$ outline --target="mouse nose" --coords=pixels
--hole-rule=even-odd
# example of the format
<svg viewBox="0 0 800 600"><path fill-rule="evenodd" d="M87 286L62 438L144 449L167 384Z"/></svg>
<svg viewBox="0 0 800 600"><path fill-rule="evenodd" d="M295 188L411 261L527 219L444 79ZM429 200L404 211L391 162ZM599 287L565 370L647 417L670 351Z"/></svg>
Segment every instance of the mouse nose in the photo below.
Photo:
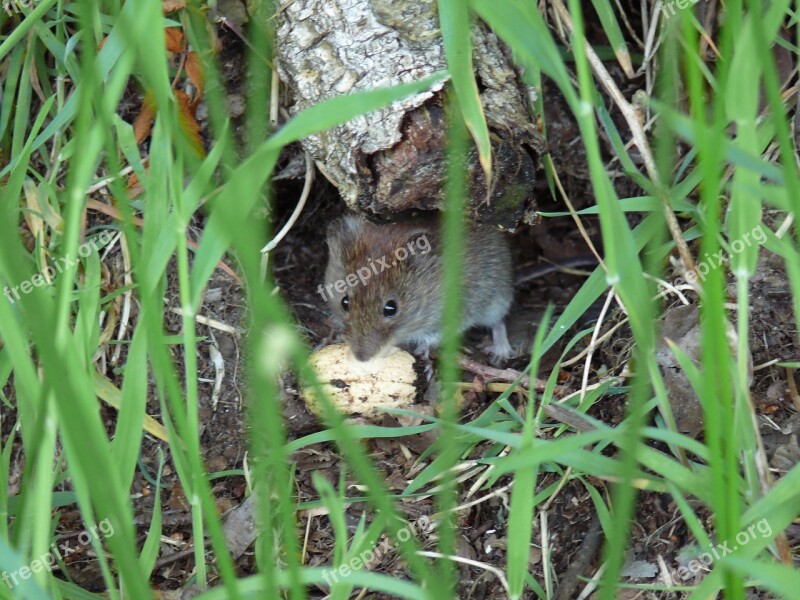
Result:
<svg viewBox="0 0 800 600"><path fill-rule="evenodd" d="M361 362L368 362L371 358L370 354L364 349L360 349L354 352L354 355L357 360Z"/></svg>
<svg viewBox="0 0 800 600"><path fill-rule="evenodd" d="M376 345L366 338L362 337L355 337L350 340L348 344L353 355L359 362L369 362L376 354Z"/></svg>

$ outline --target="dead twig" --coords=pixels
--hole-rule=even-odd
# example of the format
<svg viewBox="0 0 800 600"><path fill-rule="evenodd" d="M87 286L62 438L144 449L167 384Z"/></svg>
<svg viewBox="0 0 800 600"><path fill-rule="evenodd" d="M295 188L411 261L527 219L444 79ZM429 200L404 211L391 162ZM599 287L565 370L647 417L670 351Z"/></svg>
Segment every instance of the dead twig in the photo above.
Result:
<svg viewBox="0 0 800 600"><path fill-rule="evenodd" d="M517 380L522 374L514 369L501 369L489 366L469 358L465 357L461 357L459 361L461 368L469 372L489 380L511 383ZM544 391L545 387L545 381L534 379L534 389L537 391ZM530 377L524 376L520 381L521 386L527 388L530 383Z"/></svg>
<svg viewBox="0 0 800 600"><path fill-rule="evenodd" d="M314 163L310 154L305 152L306 166L306 170L304 186L297 204L292 214L287 222L277 234L262 248L261 275L262 282L264 281L267 269L269 252L274 249L277 245L288 233L294 225L302 212L310 193L314 177Z"/></svg>

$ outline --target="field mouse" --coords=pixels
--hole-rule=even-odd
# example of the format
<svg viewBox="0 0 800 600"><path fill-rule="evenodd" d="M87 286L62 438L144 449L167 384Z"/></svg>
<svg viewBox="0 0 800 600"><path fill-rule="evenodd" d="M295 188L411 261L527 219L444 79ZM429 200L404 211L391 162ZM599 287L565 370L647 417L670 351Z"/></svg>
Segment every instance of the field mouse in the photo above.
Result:
<svg viewBox="0 0 800 600"><path fill-rule="evenodd" d="M359 216L349 215L335 221L329 226L327 238L329 257L324 283L317 290L329 304L337 325L343 330L346 343L357 360L366 361L386 353L397 345L416 346L417 351L425 353L440 343L442 324L442 244L439 221L434 219L408 223L374 224ZM492 226L469 224L466 231L462 279L463 315L460 328L464 331L474 326L491 327L493 338L491 353L498 358L507 358L511 353L504 320L513 300L511 257L506 237Z"/></svg>

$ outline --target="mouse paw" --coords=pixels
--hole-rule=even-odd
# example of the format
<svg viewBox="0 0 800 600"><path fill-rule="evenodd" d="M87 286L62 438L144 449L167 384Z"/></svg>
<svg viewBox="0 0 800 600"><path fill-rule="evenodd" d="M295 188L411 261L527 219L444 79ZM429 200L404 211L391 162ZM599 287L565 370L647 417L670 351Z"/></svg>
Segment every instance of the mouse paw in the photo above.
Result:
<svg viewBox="0 0 800 600"><path fill-rule="evenodd" d="M492 327L492 344L488 347L488 351L492 358L494 363L502 363L513 355L512 348L508 340L505 322L501 321Z"/></svg>
<svg viewBox="0 0 800 600"><path fill-rule="evenodd" d="M419 356L423 359L428 360L430 359L431 344L426 342L418 342L415 348L414 353Z"/></svg>
<svg viewBox="0 0 800 600"><path fill-rule="evenodd" d="M433 379L434 373L434 361L430 354L433 346L429 343L424 341L413 344L413 354L419 361L423 369L423 374L425 382L429 382Z"/></svg>
<svg viewBox="0 0 800 600"><path fill-rule="evenodd" d="M424 379L426 383L428 383L434 380L434 363L432 359L427 357L422 358L423 372Z"/></svg>

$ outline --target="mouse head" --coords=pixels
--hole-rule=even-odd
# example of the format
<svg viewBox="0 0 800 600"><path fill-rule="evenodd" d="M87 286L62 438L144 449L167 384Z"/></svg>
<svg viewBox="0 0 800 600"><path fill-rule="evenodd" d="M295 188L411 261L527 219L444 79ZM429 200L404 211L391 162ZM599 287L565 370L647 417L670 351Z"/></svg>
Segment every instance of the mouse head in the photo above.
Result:
<svg viewBox="0 0 800 600"><path fill-rule="evenodd" d="M414 341L425 336L439 322L440 300L440 263L436 245L438 241L437 230L423 225L407 224L375 225L360 217L348 216L334 222L328 228L329 259L326 273L324 290L335 320L344 331L345 339L357 361L367 361L392 349L395 345Z"/></svg>

